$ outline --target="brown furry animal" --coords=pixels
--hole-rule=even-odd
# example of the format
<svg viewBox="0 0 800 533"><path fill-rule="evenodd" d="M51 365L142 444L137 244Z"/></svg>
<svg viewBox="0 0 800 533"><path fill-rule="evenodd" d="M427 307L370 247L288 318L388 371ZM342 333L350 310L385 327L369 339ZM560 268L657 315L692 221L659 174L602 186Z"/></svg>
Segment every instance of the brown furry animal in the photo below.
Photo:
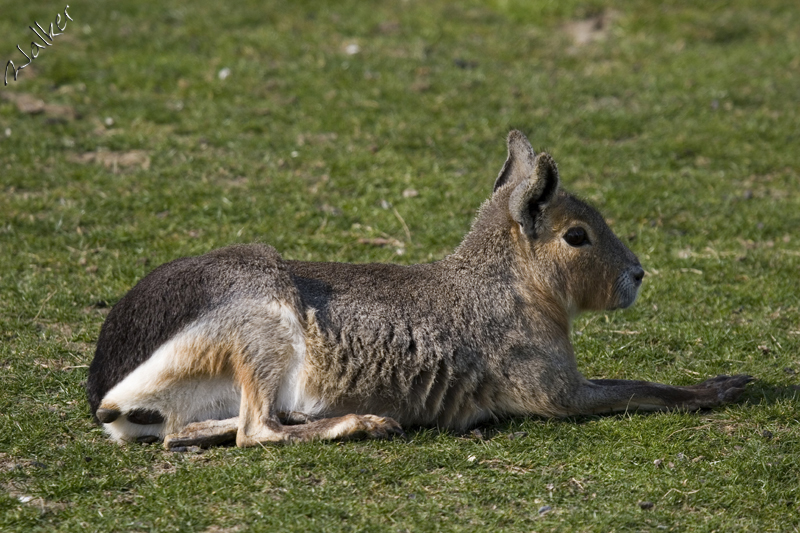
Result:
<svg viewBox="0 0 800 533"><path fill-rule="evenodd" d="M435 263L416 265L316 263L283 260L273 248L262 245L237 245L162 265L142 280L114 307L103 325L87 383L91 411L116 441L165 439L165 446L211 445L234 439L240 447L272 442L402 434L401 424L463 429L497 417L535 415L555 417L626 410L695 409L713 407L737 399L751 378L747 376L720 376L693 386L679 387L640 381L585 379L578 370L569 336L571 320L581 311L626 308L634 303L645 272L636 258L614 235L597 211L560 189L557 167L549 154L536 155L524 135L514 130L508 137L508 157L470 232L453 254Z"/></svg>

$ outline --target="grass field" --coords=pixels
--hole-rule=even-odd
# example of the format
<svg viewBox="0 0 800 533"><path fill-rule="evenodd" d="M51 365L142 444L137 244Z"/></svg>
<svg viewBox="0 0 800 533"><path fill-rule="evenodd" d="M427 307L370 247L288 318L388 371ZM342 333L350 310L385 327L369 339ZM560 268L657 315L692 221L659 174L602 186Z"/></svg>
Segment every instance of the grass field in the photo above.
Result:
<svg viewBox="0 0 800 533"><path fill-rule="evenodd" d="M0 531L200 531L211 533L274 531L796 531L800 528L800 68L800 8L794 0L629 2L496 0L456 2L436 0L311 2L74 1L66 30L0 92ZM253 449L218 448L196 453L167 453L157 445L114 446L92 422L83 387L98 331L109 308L140 278L162 262L237 242L267 242L292 259L415 263L439 259L457 246L505 159L505 134L515 127L556 158L565 187L595 204L641 260L648 274L637 306L624 312L583 315L572 333L585 375L690 384L720 373L748 373L758 378L739 403L713 412L502 421L467 435L411 428L408 441L321 443ZM24 64L34 20L46 28L65 3L0 1L0 59Z"/></svg>

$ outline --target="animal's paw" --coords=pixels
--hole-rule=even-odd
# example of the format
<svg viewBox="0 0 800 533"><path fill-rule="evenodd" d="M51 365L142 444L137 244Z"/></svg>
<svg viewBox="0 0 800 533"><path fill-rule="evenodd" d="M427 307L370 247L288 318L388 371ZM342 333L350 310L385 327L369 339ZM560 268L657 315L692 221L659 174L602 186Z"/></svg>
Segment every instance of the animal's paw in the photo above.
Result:
<svg viewBox="0 0 800 533"><path fill-rule="evenodd" d="M381 417L373 415L363 415L359 418L362 424L362 430L369 438L390 439L397 437L406 438L406 435L399 423L389 417Z"/></svg>
<svg viewBox="0 0 800 533"><path fill-rule="evenodd" d="M721 375L709 379L690 388L709 393L705 402L697 406L701 408L711 407L735 401L744 391L748 383L754 380L753 376L745 375L737 375L731 376Z"/></svg>

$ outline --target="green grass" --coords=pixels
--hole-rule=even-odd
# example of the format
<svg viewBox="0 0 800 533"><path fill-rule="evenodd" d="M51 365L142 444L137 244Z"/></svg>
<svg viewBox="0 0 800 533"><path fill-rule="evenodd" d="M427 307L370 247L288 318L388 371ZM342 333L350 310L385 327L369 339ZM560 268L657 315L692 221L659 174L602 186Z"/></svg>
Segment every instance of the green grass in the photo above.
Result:
<svg viewBox="0 0 800 533"><path fill-rule="evenodd" d="M0 531L457 531L798 531L800 520L800 438L798 386L800 369L800 106L800 8L792 0L631 2L510 0L370 2L173 2L71 2L68 30L0 92ZM483 438L412 429L409 441L328 443L173 454L154 446L116 446L92 424L82 385L106 310L140 278L164 261L237 242L268 241L290 259L419 262L441 258L457 245L505 159L504 136L515 127L557 159L565 187L595 203L649 271L638 305L625 312L585 315L574 325L581 368L591 377L637 378L687 385L719 373L748 373L758 377L739 404L703 414L624 415L563 420L517 419L482 428ZM46 27L64 5L39 1L34 7L0 0L0 58L19 60L34 20ZM142 150L150 165L110 166L80 160L88 152L124 153ZM593 40L578 46L571 32L574 23L598 16L607 22ZM13 99L22 93L75 112L22 113ZM377 247L358 240L378 237L396 239L403 246Z"/></svg>

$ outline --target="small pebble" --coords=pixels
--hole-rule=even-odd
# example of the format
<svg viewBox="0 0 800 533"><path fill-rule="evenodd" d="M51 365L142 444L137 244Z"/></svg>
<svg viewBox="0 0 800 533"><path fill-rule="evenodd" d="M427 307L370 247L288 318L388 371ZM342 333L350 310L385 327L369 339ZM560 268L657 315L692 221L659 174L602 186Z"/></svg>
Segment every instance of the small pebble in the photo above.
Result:
<svg viewBox="0 0 800 533"><path fill-rule="evenodd" d="M649 501L642 501L638 503L639 507L643 510L649 510L653 508L654 507L654 503Z"/></svg>
<svg viewBox="0 0 800 533"><path fill-rule="evenodd" d="M231 75L231 69L226 67L221 69L218 73L218 77L220 80L224 80Z"/></svg>
<svg viewBox="0 0 800 533"><path fill-rule="evenodd" d="M540 515L542 515L550 511L551 511L552 507L550 505L546 505L539 508L538 513Z"/></svg>

